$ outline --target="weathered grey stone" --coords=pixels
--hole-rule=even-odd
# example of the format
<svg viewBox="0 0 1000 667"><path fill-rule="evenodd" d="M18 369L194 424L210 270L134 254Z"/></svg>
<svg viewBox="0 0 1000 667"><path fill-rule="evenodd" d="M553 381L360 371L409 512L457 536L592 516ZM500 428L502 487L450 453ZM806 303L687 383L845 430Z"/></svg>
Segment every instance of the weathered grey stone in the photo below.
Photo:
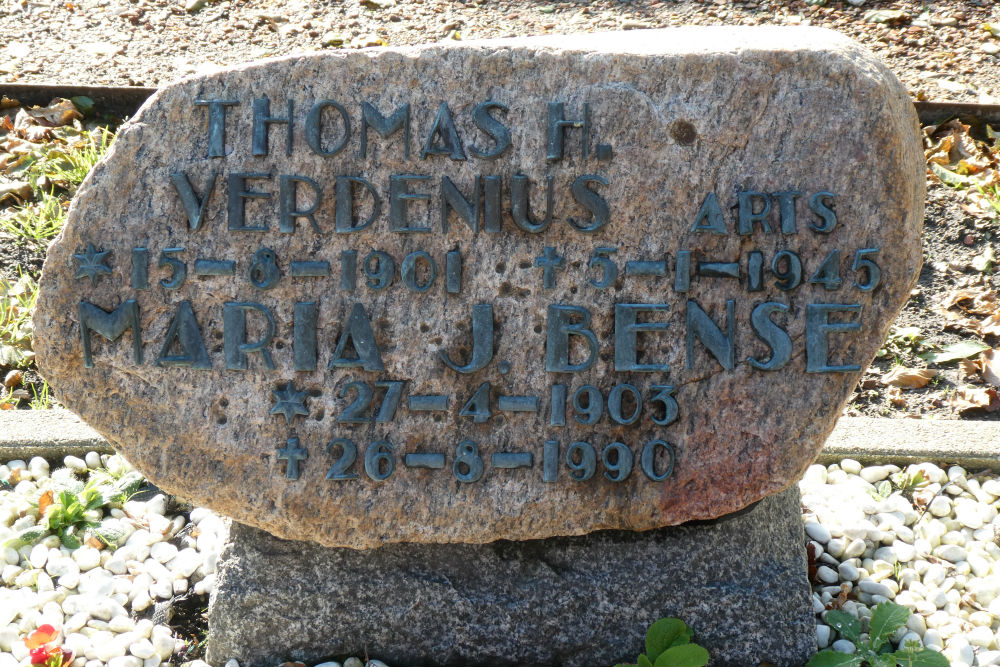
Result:
<svg viewBox="0 0 1000 667"><path fill-rule="evenodd" d="M220 563L219 577L209 610L209 660L215 665L235 656L244 667L268 667L290 658L310 662L330 656L368 654L392 665L461 666L550 665L592 667L634 660L643 649L644 628L661 616L679 616L695 629L695 640L710 651L714 665L748 666L768 662L781 666L802 665L816 649L815 626L806 571L798 490L794 488L760 502L744 513L708 524L676 526L647 532L605 531L578 537L471 545L390 545L365 552L282 540L235 523Z"/></svg>
<svg viewBox="0 0 1000 667"><path fill-rule="evenodd" d="M48 253L36 321L38 363L65 402L163 488L277 535L363 549L393 542L473 542L580 534L606 528L642 530L729 513L793 484L815 457L859 373L806 371L868 364L918 274L925 171L912 104L892 73L847 38L819 29L700 28L333 53L274 60L180 81L156 94L121 132L109 156L78 191L66 229ZM485 194L497 176L502 187L500 232L474 231L454 212L442 226L440 192L445 175L470 198L477 180ZM336 176L364 176L380 193L382 206L371 227L352 233L334 232ZM84 368L79 312L94 326L114 307L127 314L132 299L138 310L144 361L135 362L131 330L112 343L92 331L93 368ZM280 232L280 175L308 176L323 192L313 223L301 216L284 221L293 234ZM560 372L589 358L584 335L571 335L567 360L560 353L559 305L588 309L599 352L588 371ZM532 215L543 218L546 177L553 177L553 221L543 232L529 233L513 222L510 208L518 176L530 178ZM582 156L580 128L567 128L564 160L550 160L545 127L552 102L564 102L565 119L582 119L589 103L588 157ZM385 139L368 127L367 154L361 157L362 103L387 114L409 103L409 159L400 132ZM264 335L264 315L232 304L257 302L274 314L273 371L259 353L248 353L248 370L226 370L243 364L240 325L246 314L248 343ZM390 176L424 174L429 180L395 181L430 201L398 199L422 234L390 231ZM328 98L343 106L352 126L345 149L330 157L310 149L305 128L312 109L323 111L322 151L333 151L343 130L336 107L316 105ZM425 249L437 266L437 279L426 293L408 290L400 273L403 259ZM479 371L460 374L444 363L471 364L473 315L478 305L495 352ZM654 483L641 467L643 448L660 439L677 452L671 476ZM285 155L285 124L269 125L267 155L252 154L255 99L261 117L286 117L292 100L292 155ZM486 109L510 131L511 146L497 160L475 157L497 145L473 110L488 100L505 106ZM397 266L391 286L370 288L361 266L371 250L386 251ZM210 98L240 102L225 108L225 157L215 157L207 128ZM596 448L593 478L574 482L564 457L576 441ZM384 371L350 367L368 318ZM317 306L317 370L296 370L294 352L310 349L309 303ZM374 481L362 462L375 462L379 440L391 443L395 468L387 480ZM343 452L336 438L349 438L359 451L344 480L326 479ZM446 252L460 251L464 267L459 294L446 291ZM467 159L432 153L446 143L446 102ZM637 421L625 425L611 420L610 396L626 396L618 422L629 422L632 408L630 384L644 401ZM787 250L802 258L801 286L780 290ZM357 251L357 288L341 291L342 251ZM635 319L668 326L657 332L632 328L625 304L659 304ZM235 277L199 275L198 259L234 261ZM330 277L293 277L292 261L329 262ZM404 456L418 452L444 455L443 469L407 468ZM360 423L337 422L368 388L375 394ZM531 455L531 468L503 469L491 457L512 451ZM250 274L265 247L276 252L279 281L269 290L265 260ZM619 483L605 465L628 451L635 463ZM386 409L384 380L405 383L396 412ZM315 199L304 181L287 210L308 211ZM443 395L448 409L438 413L417 410L422 395ZM818 304L834 304L828 321L859 324L854 332L826 328ZM168 345L171 322L192 334L187 349ZM540 267L548 253L563 258L546 289ZM679 408L677 421L662 426L668 394L672 386ZM458 459L459 449L484 465L479 481ZM599 421L588 426L588 396L601 392ZM371 199L360 186L356 227L366 219ZM656 444L654 477L667 471L666 448ZM617 280L599 290L606 260L617 265ZM542 479L547 440L557 479ZM135 268L148 267L148 290L135 283ZM874 280L868 260L882 269L874 290L859 289ZM530 401L507 404L504 396L537 397L537 412ZM628 370L636 363L668 367L658 372ZM269 193L270 199L243 199L247 190ZM565 401L553 401L558 385L568 388ZM271 174L241 184L239 174ZM268 227L266 231L229 230L242 225ZM193 189L187 211L178 194ZM300 340L292 327L299 302ZM416 282L429 279L419 259ZM277 402L291 382L292 401ZM764 222L750 219L767 204Z"/></svg>

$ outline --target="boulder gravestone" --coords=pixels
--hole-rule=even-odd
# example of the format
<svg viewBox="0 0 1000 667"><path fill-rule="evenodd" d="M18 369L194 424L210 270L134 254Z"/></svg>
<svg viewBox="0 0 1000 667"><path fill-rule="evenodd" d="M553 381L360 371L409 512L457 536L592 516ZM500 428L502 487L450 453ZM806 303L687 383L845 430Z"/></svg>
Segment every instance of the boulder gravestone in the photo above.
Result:
<svg viewBox="0 0 1000 667"><path fill-rule="evenodd" d="M457 623L456 651L440 658L442 633L401 640L347 627L294 648L301 657L330 654L359 641L406 661L589 664L625 657L645 624L684 598L659 588L650 605L626 605L619 626L586 637L547 634L522 610L534 605L538 563L576 553L607 554L648 576L669 566L698 582L684 553L649 546L693 544L698 528L654 529L726 515L779 493L738 520L759 528L766 516L787 527L796 521L793 484L817 454L847 397L918 277L924 180L915 113L903 88L888 70L848 39L823 30L698 28L331 53L266 61L180 81L150 99L81 188L64 232L48 252L36 319L38 363L67 406L77 412L161 487L274 535L327 546L287 547L247 528L230 555L230 599L213 603L242 619L274 582L247 564L300 552L300 570L323 564L332 574L308 593L378 606L378 577L398 594L451 579L434 570L478 563L496 577L506 561L519 573L505 594L453 572L452 602L421 613L420 594L395 615L419 614L428 628ZM796 589L783 619L800 630L809 613L800 553L792 556L793 530L772 547L780 576L743 565L753 595L774 575ZM549 613L586 616L588 605L621 605L623 585L611 567L585 585L565 585ZM716 656L742 664L770 639L740 643L758 617L718 636ZM478 633L497 604L517 640L481 647ZM214 645L252 662L256 632L236 628ZM801 658L808 627L783 649L755 657L785 664ZM727 540L710 530L701 537L717 547Z"/></svg>

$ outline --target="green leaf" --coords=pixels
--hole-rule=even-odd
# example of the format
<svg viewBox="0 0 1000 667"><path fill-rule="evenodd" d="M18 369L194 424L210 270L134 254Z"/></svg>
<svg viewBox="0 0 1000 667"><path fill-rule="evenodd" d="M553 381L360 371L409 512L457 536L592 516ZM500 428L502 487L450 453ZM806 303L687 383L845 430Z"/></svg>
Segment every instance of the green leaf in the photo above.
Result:
<svg viewBox="0 0 1000 667"><path fill-rule="evenodd" d="M709 662L709 655L707 650L696 644L683 644L669 648L658 656L653 667L704 667Z"/></svg>
<svg viewBox="0 0 1000 667"><path fill-rule="evenodd" d="M13 537L4 542L3 546L17 549L23 546L32 545L44 538L48 533L44 526L33 526L21 530Z"/></svg>
<svg viewBox="0 0 1000 667"><path fill-rule="evenodd" d="M979 341L968 340L952 344L945 347L938 351L930 351L919 354L919 357L930 363L943 363L971 357L987 349L990 349L990 346Z"/></svg>
<svg viewBox="0 0 1000 667"><path fill-rule="evenodd" d="M908 608L893 602L886 601L877 605L872 614L870 621L870 628L869 632L872 649L877 652L897 629L905 624L911 613Z"/></svg>
<svg viewBox="0 0 1000 667"><path fill-rule="evenodd" d="M966 186L973 182L973 179L957 174L947 169L935 162L930 162L930 170L946 185L952 187L961 188Z"/></svg>
<svg viewBox="0 0 1000 667"><path fill-rule="evenodd" d="M103 504L114 504L135 494L145 482L144 477L138 472L133 470L127 473L108 487L102 487L101 489L103 500Z"/></svg>
<svg viewBox="0 0 1000 667"><path fill-rule="evenodd" d="M123 543L129 534L120 520L112 518L104 520L99 524L91 529L94 535L108 546L116 548Z"/></svg>
<svg viewBox="0 0 1000 667"><path fill-rule="evenodd" d="M861 657L854 654L847 654L834 651L830 649L826 649L817 653L806 663L806 667L857 667L861 665Z"/></svg>
<svg viewBox="0 0 1000 667"><path fill-rule="evenodd" d="M637 667L653 667L653 664L648 657L644 654L639 654L637 662Z"/></svg>
<svg viewBox="0 0 1000 667"><path fill-rule="evenodd" d="M90 116L94 110L94 102L89 96L75 96L69 99L77 109L85 116Z"/></svg>
<svg viewBox="0 0 1000 667"><path fill-rule="evenodd" d="M656 657L672 646L688 643L690 639L689 629L685 622L677 618L661 618L651 625L646 634L645 643L645 651L647 655Z"/></svg>
<svg viewBox="0 0 1000 667"><path fill-rule="evenodd" d="M59 529L58 533L61 543L68 549L78 549L82 544L79 538L77 537L73 526L67 525Z"/></svg>
<svg viewBox="0 0 1000 667"><path fill-rule="evenodd" d="M909 650L905 649L896 651L893 655L899 665L903 667L949 667L949 661L945 656L932 650L924 648L925 649Z"/></svg>
<svg viewBox="0 0 1000 667"><path fill-rule="evenodd" d="M887 480L883 480L876 485L877 494L883 499L887 498L891 495L892 491L892 486L891 482Z"/></svg>
<svg viewBox="0 0 1000 667"><path fill-rule="evenodd" d="M838 610L829 610L826 615L826 622L840 633L844 637L856 644L860 644L860 623L858 619L845 612Z"/></svg>
<svg viewBox="0 0 1000 667"><path fill-rule="evenodd" d="M891 653L884 654L874 655L868 659L869 663L872 667L896 667L896 662L895 655Z"/></svg>

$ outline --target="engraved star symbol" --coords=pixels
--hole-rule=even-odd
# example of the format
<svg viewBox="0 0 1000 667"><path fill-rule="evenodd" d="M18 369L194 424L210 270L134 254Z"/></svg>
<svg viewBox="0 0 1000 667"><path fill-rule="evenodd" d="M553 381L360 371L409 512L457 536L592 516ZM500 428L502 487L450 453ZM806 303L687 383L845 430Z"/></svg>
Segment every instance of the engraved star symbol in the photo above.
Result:
<svg viewBox="0 0 1000 667"><path fill-rule="evenodd" d="M293 382L288 382L283 389L271 391L277 400L275 404L270 411L270 414L283 415L286 419L286 423L291 423L297 415L308 416L308 411L304 404L305 398L307 394L305 391L298 391Z"/></svg>
<svg viewBox="0 0 1000 667"><path fill-rule="evenodd" d="M111 269L104 262L104 257L111 251L97 251L92 242L88 244L86 251L74 254L73 257L77 264L77 269L74 279L89 278L93 287L96 284L98 277L103 274L111 274Z"/></svg>

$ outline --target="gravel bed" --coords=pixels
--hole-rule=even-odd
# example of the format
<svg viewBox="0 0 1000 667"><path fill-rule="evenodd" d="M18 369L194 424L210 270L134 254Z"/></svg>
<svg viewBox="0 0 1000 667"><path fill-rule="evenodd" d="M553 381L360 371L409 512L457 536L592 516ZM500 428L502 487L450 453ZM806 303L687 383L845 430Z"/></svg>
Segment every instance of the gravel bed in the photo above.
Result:
<svg viewBox="0 0 1000 667"><path fill-rule="evenodd" d="M358 0L0 0L0 81L159 86L184 75L265 57L335 48L353 48L552 33L571 33L701 24L758 25L817 25L843 32L867 46L891 67L917 99L993 102L1000 98L1000 41L982 25L1000 20L1000 6L989 0Z"/></svg>
<svg viewBox="0 0 1000 667"><path fill-rule="evenodd" d="M70 667L159 667L170 664L207 667L203 660L190 660L204 634L204 618L171 621L171 610L194 595L204 606L214 584L216 563L227 531L226 519L205 508L183 508L153 489L124 502L108 504L87 516L98 533L112 536L112 545L95 544L90 530L84 545L70 548L48 530L47 513L39 515L39 502L47 491L81 490L87 477L120 480L137 475L121 456L90 453L83 459L70 456L54 471L44 459L14 460L0 466L0 594L0 667L26 667L33 662L24 640L37 628L50 624L59 634L59 643L75 652ZM855 647L824 622L826 610L838 608L860 619L864 631L876 604L890 599L914 612L892 639L894 647L913 640L947 655L953 667L1000 665L1000 477L991 472L972 474L958 465L944 469L932 463L866 466L847 458L838 464L810 466L800 486L819 647L851 653ZM321 662L322 667L386 667L381 661L352 657L342 662ZM191 625L201 624L201 636L191 634ZM286 663L281 667L300 667L302 663ZM240 667L233 659L225 667Z"/></svg>
<svg viewBox="0 0 1000 667"><path fill-rule="evenodd" d="M864 632L874 606L890 599L914 612L892 639L895 647L912 640L947 655L953 667L1000 665L1000 518L1000 479L993 473L971 474L959 465L944 469L931 463L914 464L903 469L894 465L864 466L848 458L837 464L811 466L800 484L817 623L818 646L853 654L855 647L824 622L827 609L838 608L860 619Z"/></svg>
<svg viewBox="0 0 1000 667"><path fill-rule="evenodd" d="M70 456L54 471L45 459L15 460L0 466L0 493L0 580L0 667L33 664L24 640L32 630L47 624L59 631L61 644L73 650L72 667L160 667L191 648L190 642L178 636L169 625L171 607L192 594L206 600L214 584L216 564L226 531L225 519L203 507L179 513L164 494L90 510L86 520L101 526L101 534L113 537L111 546L92 536L82 545L71 549L48 529L46 517L39 515L39 501L47 491L81 493L85 478L101 473L118 480L134 472L120 456L90 453L83 459Z"/></svg>
<svg viewBox="0 0 1000 667"><path fill-rule="evenodd" d="M208 667L204 661L190 657L202 653L206 624L200 613L191 618L176 609L205 609L215 582L217 561L228 531L228 520L208 509L182 507L157 490L141 489L131 500L104 502L85 517L92 527L80 535L81 546L71 545L50 530L51 510L39 512L39 505L47 506L46 493L57 503L63 490L81 496L88 480L105 481L102 490L141 486L144 481L121 456L89 452L84 459L68 455L54 471L45 459L11 460L0 467L0 667L27 667L34 662L24 639L46 624L59 634L53 645L70 648L74 655L65 667L160 667L182 664L192 667ZM387 667L383 662L352 657L342 663L324 662L322 667ZM240 667L233 659L225 667ZM286 667L299 667L302 663L286 663Z"/></svg>

